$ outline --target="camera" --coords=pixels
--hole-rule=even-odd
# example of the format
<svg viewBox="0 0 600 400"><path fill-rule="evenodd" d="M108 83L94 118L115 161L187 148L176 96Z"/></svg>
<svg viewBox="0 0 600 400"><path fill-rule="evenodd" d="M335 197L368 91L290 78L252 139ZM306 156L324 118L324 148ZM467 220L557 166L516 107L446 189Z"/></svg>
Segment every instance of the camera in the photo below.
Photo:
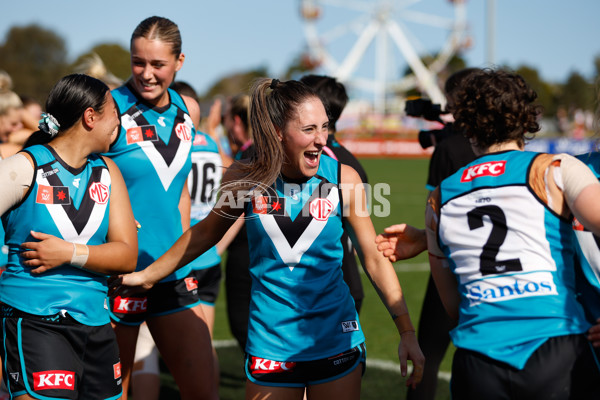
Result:
<svg viewBox="0 0 600 400"><path fill-rule="evenodd" d="M440 117L442 114L446 114L448 113L441 110L441 105L432 103L432 101L428 99L419 98L406 101L405 111L408 116L423 118L429 121L434 121L442 123L444 127L438 130L423 130L419 131L418 136L419 143L423 149L433 146L454 134L451 123L445 124Z"/></svg>
<svg viewBox="0 0 600 400"><path fill-rule="evenodd" d="M406 100L405 111L408 116L423 118L427 120L432 121L442 122L440 115L447 113L442 111L440 104L433 104L431 100L421 98Z"/></svg>

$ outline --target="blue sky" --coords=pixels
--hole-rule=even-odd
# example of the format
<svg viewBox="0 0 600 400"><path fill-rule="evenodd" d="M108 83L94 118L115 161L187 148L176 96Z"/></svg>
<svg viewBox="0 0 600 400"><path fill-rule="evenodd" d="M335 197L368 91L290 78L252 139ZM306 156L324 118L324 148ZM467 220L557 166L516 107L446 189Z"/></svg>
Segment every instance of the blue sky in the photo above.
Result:
<svg viewBox="0 0 600 400"><path fill-rule="evenodd" d="M69 62L98 43L118 43L127 48L130 34L140 20L152 15L165 16L177 23L181 29L186 62L177 79L186 80L202 93L214 82L225 74L263 66L275 77L284 71L290 63L305 47L304 27L299 11L299 0L224 0L206 1L108 0L92 2L69 0L44 1L40 0L7 1L0 14L0 40L3 41L10 26L37 23L56 32L64 38L67 45ZM537 68L545 80L563 81L571 71L577 71L590 78L594 72L593 58L600 55L600 0L495 0L496 15L495 64L506 64L512 67L527 64ZM484 0L466 0L469 32L474 45L463 53L470 66L486 67L486 12ZM344 24L344 11L327 5L327 21L333 25ZM448 8L449 0L421 0L422 9L441 10ZM425 46L438 46L435 37L429 45L428 32L418 34ZM345 0L327 0L341 3ZM366 3L370 0L354 0Z"/></svg>

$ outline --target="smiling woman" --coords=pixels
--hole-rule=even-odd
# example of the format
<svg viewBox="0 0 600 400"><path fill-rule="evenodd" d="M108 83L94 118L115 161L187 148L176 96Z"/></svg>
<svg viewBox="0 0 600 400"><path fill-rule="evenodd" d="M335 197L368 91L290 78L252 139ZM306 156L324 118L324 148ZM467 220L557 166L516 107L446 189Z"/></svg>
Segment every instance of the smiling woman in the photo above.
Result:
<svg viewBox="0 0 600 400"><path fill-rule="evenodd" d="M247 379L246 398L302 399L305 393L308 399L359 398L362 373L365 367L365 339L350 292L342 277L341 264L343 253L340 237L346 228L362 250L360 254L369 276L396 324L401 341L398 351L403 375L407 374L407 359L413 360L414 370L406 384L413 386L420 382L424 362L397 277L390 262L377 251L373 225L367 212L364 188L357 171L321 153L328 133L328 115L314 90L300 82L259 79L252 88L250 119L256 151L251 159L233 164L223 177L222 196L240 201L218 202L208 216L183 234L167 252L144 270L123 277L118 292L124 295L142 289L148 289L216 244L238 217L243 214L248 231L252 285L245 367Z"/></svg>
<svg viewBox="0 0 600 400"><path fill-rule="evenodd" d="M98 80L85 75L75 74L62 78L50 92L45 108L48 112L40 122L40 131L36 132L23 151L0 162L0 205L9 253L7 269L0 277L0 313L3 328L1 348L6 385L10 393L20 399L31 399L46 396L66 398L115 399L121 396L119 352L108 314L104 306L108 288L107 275L131 272L134 268L137 255L137 240L133 216L124 181L115 163L94 153L105 151L118 125L115 104L107 86Z"/></svg>
<svg viewBox="0 0 600 400"><path fill-rule="evenodd" d="M123 171L135 218L138 222L139 255L136 270L142 270L162 255L189 225L191 202L186 180L192 168L191 151L196 132L193 121L199 120L199 107L196 101L169 89L177 71L181 69L185 58L181 50L182 42L178 26L169 19L153 16L140 22L130 38L132 78L123 86L112 91L121 121L120 129L107 154ZM190 266L185 266L159 283L153 290L140 292L127 296L109 298L110 310L120 348L123 369L124 399L127 395L140 324L146 322L161 355L178 384L183 399L217 397L209 332L201 306L196 281ZM128 305L143 304L143 309L133 311ZM149 398L138 391L134 396ZM154 396L159 396L156 388Z"/></svg>

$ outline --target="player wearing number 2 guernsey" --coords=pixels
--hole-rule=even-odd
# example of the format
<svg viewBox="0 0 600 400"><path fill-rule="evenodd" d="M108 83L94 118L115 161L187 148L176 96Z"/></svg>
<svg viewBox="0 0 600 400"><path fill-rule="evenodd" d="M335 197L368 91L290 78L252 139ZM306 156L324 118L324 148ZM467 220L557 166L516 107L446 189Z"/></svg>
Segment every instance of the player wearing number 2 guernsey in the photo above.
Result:
<svg viewBox="0 0 600 400"><path fill-rule="evenodd" d="M551 337L584 333L590 326L574 293L574 250L571 240L571 222L560 216L549 207L544 174L552 160L552 155L518 151L505 151L484 155L442 182L434 200L440 205L438 227L440 247L458 281L460 300L458 325L451 333L454 344L458 347L478 352L522 370L532 354Z"/></svg>

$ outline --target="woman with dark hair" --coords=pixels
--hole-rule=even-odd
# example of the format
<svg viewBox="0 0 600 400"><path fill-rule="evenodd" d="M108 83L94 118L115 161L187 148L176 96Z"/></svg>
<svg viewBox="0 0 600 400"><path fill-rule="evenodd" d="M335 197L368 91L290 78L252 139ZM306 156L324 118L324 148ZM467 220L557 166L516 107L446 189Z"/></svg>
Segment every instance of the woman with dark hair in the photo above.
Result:
<svg viewBox="0 0 600 400"><path fill-rule="evenodd" d="M484 70L471 73L457 89L451 106L456 128L468 137L478 158L442 182L428 200L426 224L432 273L446 311L459 323L450 333L457 349L453 360L451 390L454 399L537 399L598 398L600 381L585 334L590 327L575 292L574 246L572 242L571 223L573 216L596 234L600 232L600 185L588 168L572 156L524 152L524 142L538 130L539 107L535 104L536 94L519 75L499 70Z"/></svg>
<svg viewBox="0 0 600 400"><path fill-rule="evenodd" d="M107 154L121 168L131 200L134 216L140 227L138 232L139 248L137 270L143 270L164 253L189 226L191 202L186 180L191 170L191 152L195 132L194 121L198 121L200 110L196 101L169 88L184 61L180 31L177 25L168 19L154 16L141 21L133 32L130 43L132 76L125 85L112 91L121 121L121 127ZM202 310L197 281L188 265L167 276L151 290L118 297L111 296L109 306L120 348L123 366L123 383L126 395L133 364L139 327L145 320L162 357L175 379L183 399L217 398L217 390L213 377L213 360L209 330Z"/></svg>
<svg viewBox="0 0 600 400"><path fill-rule="evenodd" d="M397 327L401 341L398 351L403 375L407 373L407 359L413 360L414 370L406 385L415 385L419 382L424 362L395 271L389 261L378 252L374 242L375 232L369 215L366 211L366 198L361 180L355 170L321 154L327 138L329 119L317 94L302 82L259 79L252 89L250 119L256 151L248 163L234 163L226 173L221 188L221 196L210 214L183 234L165 254L144 270L122 277L123 285L148 288L213 246L243 212L248 232L252 286L248 335L246 349L246 398L302 399L306 391L308 399L359 398L361 377L365 361L365 340L349 290L342 277L341 266L343 251L340 239L346 226L360 246L364 266Z"/></svg>
<svg viewBox="0 0 600 400"><path fill-rule="evenodd" d="M25 150L0 162L0 211L9 249L8 269L0 276L0 313L2 317L2 356L6 385L12 398L118 399L122 394L118 348L105 305L108 285L106 276L134 271L137 255L137 240L134 220L124 181L117 166L110 160L95 154L107 150L119 123L113 99L107 86L98 80L85 75L75 74L62 78L50 91L39 131L35 132Z"/></svg>

